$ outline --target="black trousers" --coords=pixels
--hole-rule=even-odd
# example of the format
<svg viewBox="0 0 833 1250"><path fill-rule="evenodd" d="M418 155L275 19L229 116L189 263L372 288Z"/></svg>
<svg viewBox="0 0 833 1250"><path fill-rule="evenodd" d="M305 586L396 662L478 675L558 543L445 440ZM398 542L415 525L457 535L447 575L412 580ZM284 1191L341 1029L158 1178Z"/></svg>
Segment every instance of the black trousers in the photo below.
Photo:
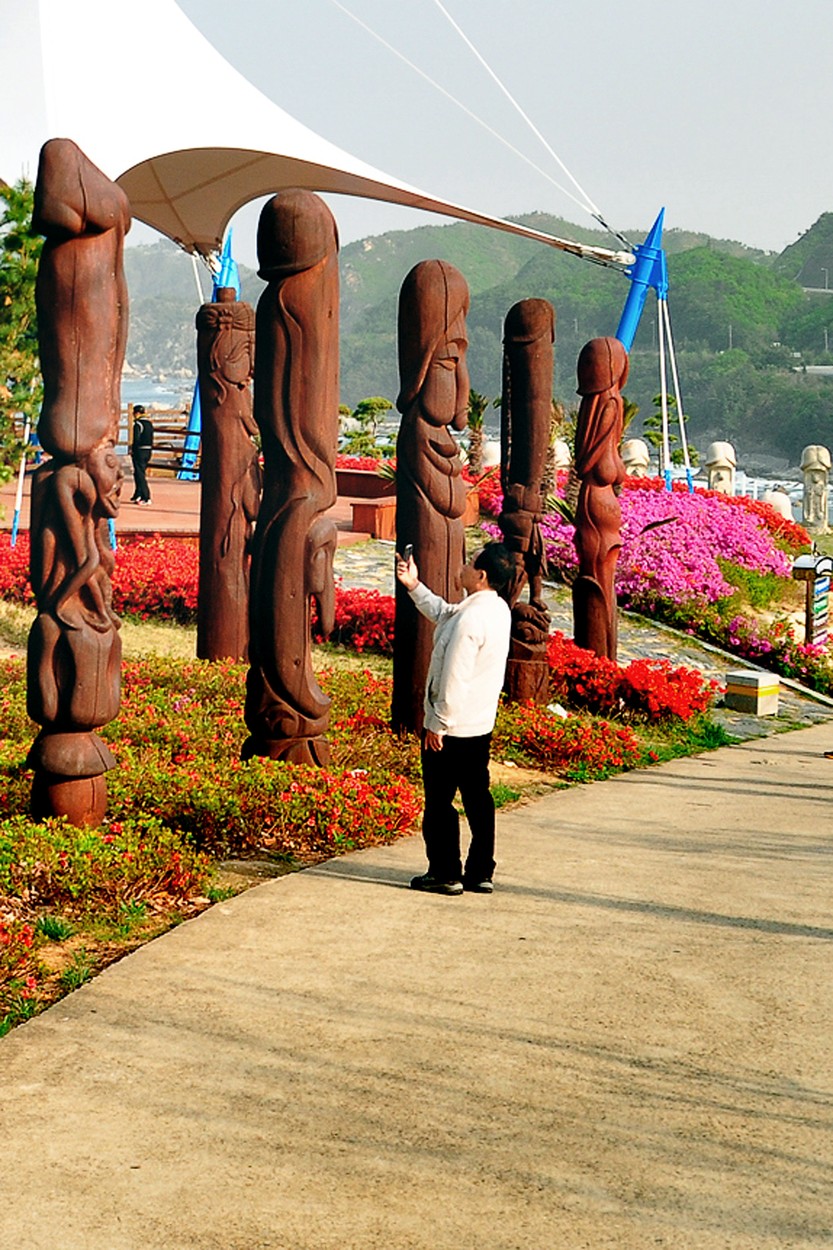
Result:
<svg viewBox="0 0 833 1250"><path fill-rule="evenodd" d="M141 449L131 452L134 476L134 493L133 498L143 501L150 501L150 492L146 474L146 469L150 462L152 453L150 449Z"/></svg>
<svg viewBox="0 0 833 1250"><path fill-rule="evenodd" d="M445 736L441 752L425 750L424 739L421 758L425 799L423 830L430 875L442 881L455 881L464 876L473 881L491 880L494 871L495 809L489 786L489 758L491 738L490 734L465 739ZM461 856L459 818L453 802L458 788L471 832L471 840L464 871Z"/></svg>

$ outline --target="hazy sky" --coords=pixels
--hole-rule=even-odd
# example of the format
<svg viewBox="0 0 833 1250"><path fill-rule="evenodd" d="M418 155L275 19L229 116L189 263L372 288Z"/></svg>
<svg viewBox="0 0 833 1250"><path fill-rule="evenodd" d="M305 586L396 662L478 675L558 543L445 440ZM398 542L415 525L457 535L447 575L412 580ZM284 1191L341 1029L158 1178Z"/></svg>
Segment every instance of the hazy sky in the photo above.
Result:
<svg viewBox="0 0 833 1250"><path fill-rule="evenodd" d="M444 5L611 224L628 232L645 229L665 204L667 226L701 230L779 251L833 206L829 133L833 114L833 5L830 0L801 0L775 6L754 0L631 0L443 0ZM327 0L179 0L182 9L219 50L262 91L318 133L379 168L428 192L498 216L540 209L592 225L586 212L477 125ZM432 0L342 0L346 6L559 182L575 190ZM406 229L430 219L426 214L342 197L332 202L344 242L388 229ZM254 215L251 211L235 231L235 253L252 264ZM148 66L147 89L163 89Z"/></svg>

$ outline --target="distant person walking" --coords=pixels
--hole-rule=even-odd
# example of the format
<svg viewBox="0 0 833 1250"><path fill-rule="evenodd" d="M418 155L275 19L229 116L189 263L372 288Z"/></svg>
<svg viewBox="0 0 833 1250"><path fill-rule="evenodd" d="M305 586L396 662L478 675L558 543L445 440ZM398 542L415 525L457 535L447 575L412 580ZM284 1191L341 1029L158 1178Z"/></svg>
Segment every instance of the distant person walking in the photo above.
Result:
<svg viewBox="0 0 833 1250"><path fill-rule="evenodd" d="M151 500L146 471L152 456L154 433L153 425L146 415L144 405L136 404L133 410L134 419L131 452L134 476L134 491L131 501L138 504L149 504Z"/></svg>

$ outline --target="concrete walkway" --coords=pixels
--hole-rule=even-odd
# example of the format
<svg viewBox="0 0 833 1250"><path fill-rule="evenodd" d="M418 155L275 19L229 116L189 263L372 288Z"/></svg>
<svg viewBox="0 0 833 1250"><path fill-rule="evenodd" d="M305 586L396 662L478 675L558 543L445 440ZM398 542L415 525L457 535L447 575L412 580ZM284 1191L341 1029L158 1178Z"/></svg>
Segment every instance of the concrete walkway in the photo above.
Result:
<svg viewBox="0 0 833 1250"><path fill-rule="evenodd" d="M257 887L155 941L0 1042L0 1223L3 1245L24 1250L387 1250L762 1250L833 1246L833 911L831 907L833 767L820 753L833 742L832 726L818 725L558 794L499 815L499 885L494 895L447 899L411 893L406 882L423 864L419 838L361 853Z"/></svg>

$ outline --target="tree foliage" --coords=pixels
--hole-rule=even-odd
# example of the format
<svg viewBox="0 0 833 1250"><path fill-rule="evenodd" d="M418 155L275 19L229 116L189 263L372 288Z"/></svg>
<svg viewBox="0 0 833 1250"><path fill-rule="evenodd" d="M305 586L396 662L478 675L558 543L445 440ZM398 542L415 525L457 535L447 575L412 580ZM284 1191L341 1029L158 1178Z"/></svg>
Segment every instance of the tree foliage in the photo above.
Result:
<svg viewBox="0 0 833 1250"><path fill-rule="evenodd" d="M642 438L660 453L660 464L662 465L663 430L662 395L657 393L653 398L654 411L643 419ZM677 402L675 396L669 395L665 397L668 423L668 440L671 463L679 466L685 464L685 455L678 432L679 426L677 419ZM695 466L699 465L699 455L696 448L688 442L686 446L690 465ZM683 418L687 422L689 418Z"/></svg>
<svg viewBox="0 0 833 1250"><path fill-rule="evenodd" d="M382 396L371 396L361 400L347 418L342 420L341 426L344 439L342 450L348 454L381 458L393 454L394 449L391 443L380 445L378 441L379 425L394 406L390 400Z"/></svg>
<svg viewBox="0 0 833 1250"><path fill-rule="evenodd" d="M0 183L0 328L0 480L7 480L20 455L21 443L15 432L20 415L36 422L42 399L42 387L38 356L37 326L35 306L35 282L43 240L31 233L34 190L31 183L23 178L12 187Z"/></svg>

